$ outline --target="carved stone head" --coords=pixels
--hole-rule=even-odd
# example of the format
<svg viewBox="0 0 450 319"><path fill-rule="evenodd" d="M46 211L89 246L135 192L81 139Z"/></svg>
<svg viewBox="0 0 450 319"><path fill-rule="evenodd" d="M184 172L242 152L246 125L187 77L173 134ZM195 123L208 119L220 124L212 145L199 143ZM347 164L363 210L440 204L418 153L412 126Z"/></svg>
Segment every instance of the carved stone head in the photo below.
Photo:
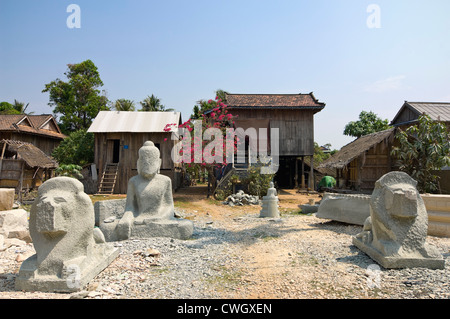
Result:
<svg viewBox="0 0 450 319"><path fill-rule="evenodd" d="M137 166L138 174L147 179L152 177L159 172L159 170L161 165L160 152L159 150L152 141L146 141L139 151L139 157L137 162Z"/></svg>
<svg viewBox="0 0 450 319"><path fill-rule="evenodd" d="M39 187L38 196L33 204L30 213L30 232L37 254L38 264L47 264L47 269L42 271L51 273L60 271L60 264L53 271L49 268L53 268L62 261L87 254L87 247L93 243L93 231L95 220L92 202L89 197L84 191L83 184L74 178L66 177L56 177L47 181Z"/></svg>
<svg viewBox="0 0 450 319"><path fill-rule="evenodd" d="M89 213L83 213L91 210L92 203L88 195L84 193L83 185L77 179L66 177L58 177L48 181L41 186L38 191L38 196L35 204L32 208L32 216L31 221L35 223L32 228L37 232L49 238L53 238L64 235L72 229L72 224L80 221L80 215L85 215L89 218Z"/></svg>

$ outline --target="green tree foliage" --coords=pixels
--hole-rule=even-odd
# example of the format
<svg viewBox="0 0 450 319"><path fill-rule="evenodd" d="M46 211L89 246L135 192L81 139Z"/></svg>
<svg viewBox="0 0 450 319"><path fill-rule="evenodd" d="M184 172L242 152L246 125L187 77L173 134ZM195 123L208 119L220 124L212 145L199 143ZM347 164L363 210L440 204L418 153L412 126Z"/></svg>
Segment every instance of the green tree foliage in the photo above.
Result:
<svg viewBox="0 0 450 319"><path fill-rule="evenodd" d="M270 182L272 182L275 174L261 174L261 168L264 164L258 163L259 164L249 166L247 170L247 176L243 181L247 186L249 194L259 196L260 198L266 195L268 190L270 186Z"/></svg>
<svg viewBox="0 0 450 319"><path fill-rule="evenodd" d="M358 138L362 136L381 131L388 129L390 127L387 119L384 120L379 117L372 111L366 112L367 111L362 111L359 116L359 121L352 121L347 124L344 129L344 135L350 136Z"/></svg>
<svg viewBox="0 0 450 319"><path fill-rule="evenodd" d="M13 108L21 114L31 114L34 112L27 113L25 112L27 109L29 105L29 103L26 104L22 102L20 102L15 99L14 101Z"/></svg>
<svg viewBox="0 0 450 319"><path fill-rule="evenodd" d="M58 147L53 150L52 156L57 160L60 165L66 165L73 164L82 166L94 162L94 133L88 133L86 129L82 129L77 131L70 133L70 135L62 141Z"/></svg>
<svg viewBox="0 0 450 319"><path fill-rule="evenodd" d="M226 95L229 93L221 89L217 89L215 93L216 93L216 99L218 99L222 100L222 102L226 104L227 102Z"/></svg>
<svg viewBox="0 0 450 319"><path fill-rule="evenodd" d="M68 69L65 74L68 79L67 82L57 79L45 85L45 89L41 92L49 92L49 105L54 107L53 113L59 118L61 130L67 134L82 129L88 129L94 119L100 111L109 109L107 105L108 101L106 96L100 94L100 88L103 84L96 66L91 60L87 60L77 64L68 64Z"/></svg>
<svg viewBox="0 0 450 319"><path fill-rule="evenodd" d="M450 165L450 135L445 125L441 123L434 121L427 115L424 115L419 118L419 123L404 130L399 130L396 136L400 146L393 148L392 155L397 156L399 168L408 174L418 182L417 187L419 191L433 193L438 191L438 183L439 177L433 174L433 171L438 170L447 165Z"/></svg>
<svg viewBox="0 0 450 319"><path fill-rule="evenodd" d="M334 150L329 153L325 153L318 144L317 142L314 142L314 159L318 162L316 163L321 163L327 159L333 154L338 151L336 150ZM327 144L325 145L331 147L331 144Z"/></svg>
<svg viewBox="0 0 450 319"><path fill-rule="evenodd" d="M5 102L0 102L0 114L6 115L9 114L20 114L20 112L16 110L12 104L8 102L4 101Z"/></svg>
<svg viewBox="0 0 450 319"><path fill-rule="evenodd" d="M72 164L63 164L58 167L55 171L56 176L63 176L72 177L77 179L81 179L84 177L81 173L82 167L78 165Z"/></svg>
<svg viewBox="0 0 450 319"><path fill-rule="evenodd" d="M193 108L193 112L190 118L194 120L195 119L200 119L205 112L212 109L216 107L216 104L214 100L210 99L211 100L201 100L197 101L197 103ZM227 92L223 90L219 89L215 91L216 96L216 100L220 100L224 103L226 104L226 96Z"/></svg>
<svg viewBox="0 0 450 319"><path fill-rule="evenodd" d="M29 103L26 104L22 102L20 102L15 99L13 104L6 102L0 102L0 114L31 114L34 112L27 113L25 112L29 105Z"/></svg>
<svg viewBox="0 0 450 319"><path fill-rule="evenodd" d="M207 101L203 100L200 100L196 102L198 103L194 106L193 110L193 113L190 118L193 119L198 119L202 118L203 114L207 111L212 109L216 107L216 101L215 101L211 99Z"/></svg>
<svg viewBox="0 0 450 319"><path fill-rule="evenodd" d="M118 111L133 111L135 110L134 101L133 101L126 99L119 99L115 101L114 108Z"/></svg>
<svg viewBox="0 0 450 319"><path fill-rule="evenodd" d="M174 109L172 108L167 108L163 105L161 104L161 100L154 95L153 94L150 96L148 96L142 101L140 103L142 107L139 111L153 112L157 112L161 111L163 112L170 111L174 111Z"/></svg>

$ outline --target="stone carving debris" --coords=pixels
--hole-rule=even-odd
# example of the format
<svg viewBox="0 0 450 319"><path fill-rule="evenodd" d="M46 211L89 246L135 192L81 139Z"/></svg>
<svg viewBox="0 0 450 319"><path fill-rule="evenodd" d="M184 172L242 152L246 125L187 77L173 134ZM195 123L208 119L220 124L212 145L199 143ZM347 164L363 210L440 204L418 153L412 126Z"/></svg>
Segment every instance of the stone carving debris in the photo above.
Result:
<svg viewBox="0 0 450 319"><path fill-rule="evenodd" d="M13 188L0 188L0 211L5 211L14 209L13 208L14 203L15 189Z"/></svg>
<svg viewBox="0 0 450 319"><path fill-rule="evenodd" d="M359 225L363 225L365 221L370 215L369 203L371 196L362 194L345 194L325 193L323 197L315 217L326 219L329 219L351 224Z"/></svg>
<svg viewBox="0 0 450 319"><path fill-rule="evenodd" d="M259 205L260 201L258 196L254 195L245 194L244 190L240 190L235 194L233 194L227 197L225 201L223 201L223 204L228 205L232 207L234 206L253 205Z"/></svg>
<svg viewBox="0 0 450 319"><path fill-rule="evenodd" d="M0 211L0 235L3 235L5 239L12 238L16 238L24 241L28 243L32 241L29 233L28 224L28 213L23 209L12 209L14 210Z"/></svg>

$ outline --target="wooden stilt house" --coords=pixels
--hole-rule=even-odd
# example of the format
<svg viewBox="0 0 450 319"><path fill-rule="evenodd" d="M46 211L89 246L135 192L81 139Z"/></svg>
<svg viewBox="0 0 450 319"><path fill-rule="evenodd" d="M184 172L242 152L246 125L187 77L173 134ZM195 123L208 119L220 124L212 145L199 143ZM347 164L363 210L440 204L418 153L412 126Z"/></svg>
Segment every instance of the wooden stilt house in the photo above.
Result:
<svg viewBox="0 0 450 319"><path fill-rule="evenodd" d="M278 187L291 188L304 188L309 187L314 189L314 173L315 169L313 160L314 150L314 115L324 109L325 103L319 102L312 93L306 94L227 94L224 102L227 106L230 113L237 116L235 127L244 129L255 128L258 133L260 128L267 128L267 136L258 136L259 141L266 140L270 151L271 133L271 128L277 128L279 132L279 168L275 178ZM240 138L247 139L246 135Z"/></svg>

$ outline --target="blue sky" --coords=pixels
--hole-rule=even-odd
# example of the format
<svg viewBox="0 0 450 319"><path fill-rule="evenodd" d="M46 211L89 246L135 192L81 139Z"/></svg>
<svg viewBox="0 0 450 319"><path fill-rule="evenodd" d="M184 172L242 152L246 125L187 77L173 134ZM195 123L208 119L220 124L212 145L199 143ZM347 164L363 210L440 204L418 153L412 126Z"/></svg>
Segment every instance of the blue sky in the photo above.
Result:
<svg viewBox="0 0 450 319"><path fill-rule="evenodd" d="M0 101L12 102L16 99L30 104L29 110L38 114L53 112L48 105L48 93L41 92L46 84L57 78L64 79L68 63L78 63L90 58L97 65L109 100L124 98L134 100L137 105L148 95L154 94L160 98L163 104L181 111L186 120L197 100L213 98L215 90L222 89L232 93L314 93L319 100L328 105L315 116L315 140L321 145L328 143L338 149L353 139L342 134L345 124L356 119L362 110L373 111L383 118L392 120L404 101L450 101L450 0L419 1L415 0L360 0L268 1L262 0L154 1L132 0L126 1L0 0ZM65 11L72 2L81 8L81 28L68 29L66 21L71 13ZM366 21L373 13L366 10L372 3L380 8L380 28L369 28Z"/></svg>

